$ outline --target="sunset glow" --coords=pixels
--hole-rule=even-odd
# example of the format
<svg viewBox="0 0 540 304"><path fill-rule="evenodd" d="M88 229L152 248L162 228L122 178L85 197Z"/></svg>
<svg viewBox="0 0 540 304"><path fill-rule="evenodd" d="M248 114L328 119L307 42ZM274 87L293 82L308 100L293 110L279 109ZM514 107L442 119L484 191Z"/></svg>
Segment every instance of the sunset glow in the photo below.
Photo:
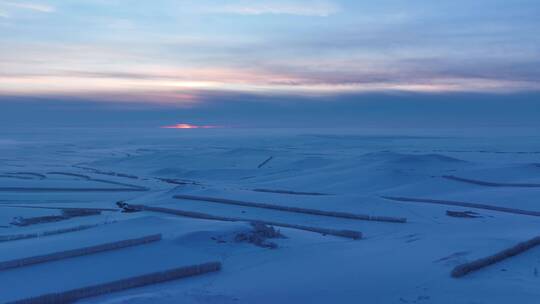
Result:
<svg viewBox="0 0 540 304"><path fill-rule="evenodd" d="M450 114L476 122L479 115L488 115L500 122L516 118L509 111L519 111L534 124L539 120L537 101L540 94L540 24L538 0L442 0L391 0L369 1L347 0L160 0L156 1L54 0L0 0L0 124L25 124L14 113L36 120L49 120L59 124L94 124L99 119L129 126L135 124L155 129L195 129L303 126L356 126L398 119L416 124L419 117L437 121ZM524 123L524 117L518 117L517 123Z"/></svg>
<svg viewBox="0 0 540 304"><path fill-rule="evenodd" d="M186 106L204 103L208 96L239 94L254 94L261 96L288 95L298 97L328 96L359 93L402 92L425 93L506 93L539 91L538 70L538 34L532 30L538 28L537 1L525 0L518 5L510 1L496 0L435 2L424 0L408 2L386 0L375 3L349 0L183 1L180 11L174 1L154 2L140 1L135 5L127 5L122 1L85 1L81 3L64 0L20 1L0 1L0 45L5 46L0 53L0 96L81 98L109 102L119 101ZM443 13L449 11L461 12L459 16ZM68 27L78 35L65 33ZM486 57L485 49L493 50ZM479 9L484 3L487 11Z"/></svg>
<svg viewBox="0 0 540 304"><path fill-rule="evenodd" d="M218 126L206 125L197 125L186 123L180 123L178 124L166 126L162 126L161 128L168 129L205 129L218 128Z"/></svg>

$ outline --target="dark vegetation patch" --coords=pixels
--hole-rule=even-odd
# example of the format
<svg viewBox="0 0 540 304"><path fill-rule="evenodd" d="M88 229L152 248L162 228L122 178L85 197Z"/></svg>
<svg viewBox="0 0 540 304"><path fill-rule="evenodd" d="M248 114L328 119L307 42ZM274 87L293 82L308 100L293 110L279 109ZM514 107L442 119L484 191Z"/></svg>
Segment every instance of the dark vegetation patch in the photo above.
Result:
<svg viewBox="0 0 540 304"><path fill-rule="evenodd" d="M308 192L294 191L286 190L268 189L257 188L252 190L256 192L275 193L282 194L301 195L307 195L318 196L331 195L326 193L312 192Z"/></svg>
<svg viewBox="0 0 540 304"><path fill-rule="evenodd" d="M493 264L497 263L506 259L520 254L528 250L540 245L540 236L523 242L521 242L509 248L503 250L492 255L475 260L455 267L451 273L451 276L457 278L462 277L466 275L471 272L476 271Z"/></svg>
<svg viewBox="0 0 540 304"><path fill-rule="evenodd" d="M362 232L353 230L333 229L324 228L309 226L278 222L252 219L245 218L229 217L222 216L190 211L144 205L140 205L124 204L125 208L129 208L138 211L147 211L154 212L177 215L178 216L210 220L233 222L260 222L268 225L314 232L324 235L331 235L358 240L363 237Z"/></svg>
<svg viewBox="0 0 540 304"><path fill-rule="evenodd" d="M11 223L12 225L19 226L28 226L32 225L45 223L56 222L70 219L76 217L82 217L87 216L100 215L101 211L97 210L87 209L62 209L61 215L54 215L34 217L25 218L23 217L15 217Z"/></svg>
<svg viewBox="0 0 540 304"><path fill-rule="evenodd" d="M237 233L235 236L235 242L245 242L250 243L256 246L265 248L274 249L279 246L275 243L267 240L269 239L284 238L280 231L276 229L272 226L259 222L251 222L252 230L245 232Z"/></svg>
<svg viewBox="0 0 540 304"><path fill-rule="evenodd" d="M259 169L263 167L275 157L271 156L270 156L258 165L257 168L259 168Z"/></svg>
<svg viewBox="0 0 540 304"><path fill-rule="evenodd" d="M453 263L455 265L457 261L457 263L470 253L469 251L460 251L436 260L435 259L434 263L444 263L448 265Z"/></svg>
<svg viewBox="0 0 540 304"><path fill-rule="evenodd" d="M126 178L134 179L138 179L138 176L133 175L129 174L122 173L111 171L105 171L93 168L78 165L74 165L73 167L85 170L93 173L96 174L104 175L121 177Z"/></svg>
<svg viewBox="0 0 540 304"><path fill-rule="evenodd" d="M62 292L53 293L31 298L22 299L17 301L10 302L7 304L23 304L46 303L73 303L84 298L88 298L134 288L155 284L217 271L222 267L220 262L210 262L202 264L186 266L161 272L152 273L97 285L89 286Z"/></svg>
<svg viewBox="0 0 540 304"><path fill-rule="evenodd" d="M156 177L156 179L166 183L178 185L201 185L200 183L195 181L182 179L164 178Z"/></svg>
<svg viewBox="0 0 540 304"><path fill-rule="evenodd" d="M0 271L44 263L94 254L142 245L154 242L160 241L162 238L161 234L156 234L143 237L118 241L80 248L50 253L41 255L26 257L0 262Z"/></svg>
<svg viewBox="0 0 540 304"><path fill-rule="evenodd" d="M84 179L88 180L91 179L90 177L86 175L73 173L65 172L49 172L46 174L51 175L59 175L73 177Z"/></svg>
<svg viewBox="0 0 540 304"><path fill-rule="evenodd" d="M143 211L138 208L131 207L131 206L123 201L119 201L115 203L118 207L122 209L121 213L131 213Z"/></svg>
<svg viewBox="0 0 540 304"><path fill-rule="evenodd" d="M47 177L43 174L31 172L9 172L6 174L13 175L24 176L37 178L40 179L44 179Z"/></svg>
<svg viewBox="0 0 540 304"><path fill-rule="evenodd" d="M31 180L35 179L33 177L23 176L7 174L0 174L0 177L5 178L21 179L24 180Z"/></svg>
<svg viewBox="0 0 540 304"><path fill-rule="evenodd" d="M508 187L529 188L533 188L540 187L540 184L536 183L507 183L493 182L478 180L459 177L451 175L444 175L443 178L455 181L471 184L492 187Z"/></svg>
<svg viewBox="0 0 540 304"><path fill-rule="evenodd" d="M516 214L535 216L540 216L540 211L535 211L504 207L502 207L491 205L479 203L474 203L455 201L434 199L420 198L401 197L387 196L382 196L380 197L389 200L401 202L411 202L418 203L433 204L455 206L470 208L482 209L502 212Z"/></svg>
<svg viewBox="0 0 540 304"><path fill-rule="evenodd" d="M303 208L263 203L235 200L220 198L202 196L186 195L174 195L173 198L195 201L200 201L241 206L276 210L288 212L309 214L316 215L351 219L356 220L375 221L399 223L406 223L407 219L399 217L380 216L376 216L361 214L357 214L345 212L328 211L322 210Z"/></svg>
<svg viewBox="0 0 540 304"><path fill-rule="evenodd" d="M74 227L65 228L47 231L21 234L9 235L0 235L0 242L4 242L35 238L48 236L85 230L99 226L99 224L93 224L91 225L82 225Z"/></svg>
<svg viewBox="0 0 540 304"><path fill-rule="evenodd" d="M483 217L479 214L475 212L471 211L455 211L447 210L446 213L446 215L451 217L466 218L480 218Z"/></svg>
<svg viewBox="0 0 540 304"><path fill-rule="evenodd" d="M54 188L32 187L0 187L0 192L60 192L133 192L148 191L149 189L147 188L136 186L131 185L130 188ZM97 179L93 181L98 181Z"/></svg>

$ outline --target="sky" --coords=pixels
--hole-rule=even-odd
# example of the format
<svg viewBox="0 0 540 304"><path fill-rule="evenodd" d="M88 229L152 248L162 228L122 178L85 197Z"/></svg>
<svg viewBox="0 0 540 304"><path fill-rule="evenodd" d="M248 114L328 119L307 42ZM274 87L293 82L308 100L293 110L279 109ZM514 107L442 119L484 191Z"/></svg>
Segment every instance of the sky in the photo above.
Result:
<svg viewBox="0 0 540 304"><path fill-rule="evenodd" d="M239 121L254 125L260 120L269 125L279 120L311 123L327 117L330 124L339 122L340 115L360 116L380 107L398 115L415 115L415 109L427 106L436 115L445 116L444 111L467 112L467 107L477 108L489 99L503 113L512 110L514 123L531 116L530 108L540 104L540 0L386 0L370 1L348 0L165 0L147 1L125 0L0 0L0 104L4 109L4 119L14 120L12 113L22 116L51 108L61 117L63 113L88 113L87 109L134 116L143 121L146 112L151 123L163 117L166 124L196 120L203 124L219 123L233 125Z"/></svg>

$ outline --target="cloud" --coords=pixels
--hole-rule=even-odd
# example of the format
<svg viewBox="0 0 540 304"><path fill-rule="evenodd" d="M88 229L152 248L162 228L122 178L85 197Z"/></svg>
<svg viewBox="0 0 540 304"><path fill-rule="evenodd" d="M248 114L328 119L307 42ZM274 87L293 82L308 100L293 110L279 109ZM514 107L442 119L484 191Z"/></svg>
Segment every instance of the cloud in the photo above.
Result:
<svg viewBox="0 0 540 304"><path fill-rule="evenodd" d="M540 91L540 58L507 58L498 56L482 58L471 57L466 60L437 54L424 57L414 54L375 54L371 51L363 55L360 49L343 56L336 56L323 47L317 47L317 53L308 51L312 46L278 44L280 50L273 50L270 43L235 45L231 48L224 42L215 47L206 45L206 40L196 40L184 42L179 46L170 47L156 44L125 43L52 45L44 43L14 43L12 49L1 53L3 68L0 72L0 95L19 95L50 96L56 94L75 97L79 95L94 95L98 100L111 95L116 99L131 99L150 102L197 102L202 92L241 92L270 96L276 94L289 94L297 96L327 96L346 93L402 91L417 92L495 92Z"/></svg>
<svg viewBox="0 0 540 304"><path fill-rule="evenodd" d="M56 9L52 6L46 4L36 3L25 2L21 2L3 1L5 2L0 2L0 3L13 8L29 10L42 13L50 13L55 12Z"/></svg>
<svg viewBox="0 0 540 304"><path fill-rule="evenodd" d="M437 75L431 78L417 78L383 77L377 78L359 75L334 79L328 76L314 74L309 77L273 74L263 70L250 72L209 70L203 72L182 70L176 77L160 73L156 74L118 73L74 73L32 76L16 75L0 77L0 96L62 96L72 98L91 98L97 101L125 101L164 104L174 104L187 106L203 102L205 96L217 94L251 94L263 98L267 96L284 95L302 97L329 97L344 94L395 92L416 92L445 94L454 92L503 93L530 91L540 91L540 87L537 82L467 77L448 77L444 75ZM182 73L189 75L184 77Z"/></svg>
<svg viewBox="0 0 540 304"><path fill-rule="evenodd" d="M460 14L442 14L449 4L433 3L423 0L406 2L391 0L381 0L385 5L357 1L341 2L343 9L330 0L203 0L195 1L165 0L158 5L143 1L140 5L129 5L127 0L79 0L86 5L62 5L60 1L50 2L63 8L52 18L28 18L28 22L13 22L9 31L0 40L0 44L7 46L0 53L0 94L86 95L123 97L151 101L183 99L191 102L206 92L236 92L271 96L275 94L293 94L297 96L329 95L356 92L412 91L419 92L496 92L540 90L540 58L537 51L540 41L535 35L538 21L529 16L531 10L516 6L506 9L499 5L489 15L463 9ZM14 0L0 1L0 9L14 16L25 13L5 3L16 3L29 9L40 9L39 5ZM299 16L330 16L326 18L295 18ZM389 1L402 4L389 7ZM521 16L517 21L510 16Z"/></svg>
<svg viewBox="0 0 540 304"><path fill-rule="evenodd" d="M309 1L291 0L287 1L284 0L280 1L244 1L204 7L203 11L211 13L237 14L242 15L261 15L265 14L282 15L315 16L324 17L337 13L340 9L338 5L335 3L327 1Z"/></svg>

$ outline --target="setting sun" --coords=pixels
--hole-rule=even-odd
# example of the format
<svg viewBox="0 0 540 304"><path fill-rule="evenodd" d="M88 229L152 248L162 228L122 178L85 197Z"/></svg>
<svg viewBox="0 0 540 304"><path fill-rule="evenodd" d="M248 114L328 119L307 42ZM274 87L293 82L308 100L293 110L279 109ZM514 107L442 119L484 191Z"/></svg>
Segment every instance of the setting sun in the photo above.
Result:
<svg viewBox="0 0 540 304"><path fill-rule="evenodd" d="M218 126L206 125L197 125L185 123L180 123L178 124L166 126L162 126L161 128L170 129L203 129L218 128Z"/></svg>

